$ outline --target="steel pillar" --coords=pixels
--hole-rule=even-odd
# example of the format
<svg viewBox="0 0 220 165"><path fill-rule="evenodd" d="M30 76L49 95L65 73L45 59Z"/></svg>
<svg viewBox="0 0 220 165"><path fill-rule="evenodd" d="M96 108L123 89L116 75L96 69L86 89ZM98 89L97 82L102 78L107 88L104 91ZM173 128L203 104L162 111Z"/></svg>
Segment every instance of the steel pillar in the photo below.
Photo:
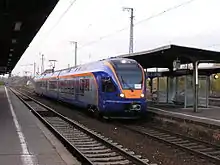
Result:
<svg viewBox="0 0 220 165"><path fill-rule="evenodd" d="M166 96L166 101L168 104L169 100L169 77L167 77L167 83Z"/></svg>
<svg viewBox="0 0 220 165"><path fill-rule="evenodd" d="M185 88L184 97L184 108L187 108L187 85L188 87L187 80L187 73L185 76L185 82L184 83L185 87L183 88Z"/></svg>
<svg viewBox="0 0 220 165"><path fill-rule="evenodd" d="M194 89L193 87L194 91L194 108L193 106L194 112L198 112L198 87L199 83L198 78L198 66L199 62L198 61L194 61L196 62L193 62L193 81L194 79L193 83Z"/></svg>
<svg viewBox="0 0 220 165"><path fill-rule="evenodd" d="M151 84L150 89L151 95L153 91L153 78L150 78L150 84Z"/></svg>
<svg viewBox="0 0 220 165"><path fill-rule="evenodd" d="M160 80L159 82L159 77L157 77L157 102L159 105L159 84Z"/></svg>
<svg viewBox="0 0 220 165"><path fill-rule="evenodd" d="M210 89L210 76L206 76L206 107L207 109L209 105L209 101Z"/></svg>

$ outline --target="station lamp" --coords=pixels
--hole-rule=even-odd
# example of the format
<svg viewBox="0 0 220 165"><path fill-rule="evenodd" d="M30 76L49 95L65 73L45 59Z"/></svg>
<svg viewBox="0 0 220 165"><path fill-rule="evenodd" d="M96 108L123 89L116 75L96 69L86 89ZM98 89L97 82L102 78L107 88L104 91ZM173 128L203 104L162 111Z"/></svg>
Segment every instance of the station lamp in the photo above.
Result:
<svg viewBox="0 0 220 165"><path fill-rule="evenodd" d="M218 79L220 77L216 74L214 74L214 79Z"/></svg>

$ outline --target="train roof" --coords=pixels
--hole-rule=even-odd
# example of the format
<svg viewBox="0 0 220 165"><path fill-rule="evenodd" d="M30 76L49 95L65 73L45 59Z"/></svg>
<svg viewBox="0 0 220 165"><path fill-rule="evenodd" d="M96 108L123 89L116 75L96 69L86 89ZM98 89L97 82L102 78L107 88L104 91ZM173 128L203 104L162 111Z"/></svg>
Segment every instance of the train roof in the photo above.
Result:
<svg viewBox="0 0 220 165"><path fill-rule="evenodd" d="M112 58L104 59L84 64L75 66L73 67L63 69L54 71L55 72L47 73L43 73L35 78L37 79L41 79L53 78L57 77L61 75L69 75L75 73L84 73L90 71L88 72L102 71L104 70L104 66L103 63L106 62L112 61L125 60L125 59L131 61L135 62L135 60L126 58L110 57Z"/></svg>

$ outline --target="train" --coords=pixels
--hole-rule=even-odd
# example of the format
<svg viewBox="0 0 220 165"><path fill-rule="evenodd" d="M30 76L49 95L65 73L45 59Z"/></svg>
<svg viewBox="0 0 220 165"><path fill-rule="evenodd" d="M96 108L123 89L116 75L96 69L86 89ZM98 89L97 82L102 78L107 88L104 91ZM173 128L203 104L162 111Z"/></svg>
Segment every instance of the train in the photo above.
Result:
<svg viewBox="0 0 220 165"><path fill-rule="evenodd" d="M97 117L110 118L115 118L132 119L146 117L147 110L146 91L146 75L142 66L136 61L132 59L114 57L116 58L110 58L88 63L65 69L42 74L34 78L34 89L35 93L70 104L86 109Z"/></svg>

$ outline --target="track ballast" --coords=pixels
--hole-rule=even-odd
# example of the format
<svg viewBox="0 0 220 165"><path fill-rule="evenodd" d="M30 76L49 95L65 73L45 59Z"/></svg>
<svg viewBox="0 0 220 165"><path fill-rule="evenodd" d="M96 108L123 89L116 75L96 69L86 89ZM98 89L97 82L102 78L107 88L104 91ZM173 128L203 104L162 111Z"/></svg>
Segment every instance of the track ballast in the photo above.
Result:
<svg viewBox="0 0 220 165"><path fill-rule="evenodd" d="M150 164L148 159L145 159L124 147L101 135L87 128L80 124L75 121L69 119L43 104L19 91L11 89L17 96L44 124L52 131L74 156L78 157L82 164L101 165L120 165L118 164L127 165L133 164L144 165L154 165Z"/></svg>

